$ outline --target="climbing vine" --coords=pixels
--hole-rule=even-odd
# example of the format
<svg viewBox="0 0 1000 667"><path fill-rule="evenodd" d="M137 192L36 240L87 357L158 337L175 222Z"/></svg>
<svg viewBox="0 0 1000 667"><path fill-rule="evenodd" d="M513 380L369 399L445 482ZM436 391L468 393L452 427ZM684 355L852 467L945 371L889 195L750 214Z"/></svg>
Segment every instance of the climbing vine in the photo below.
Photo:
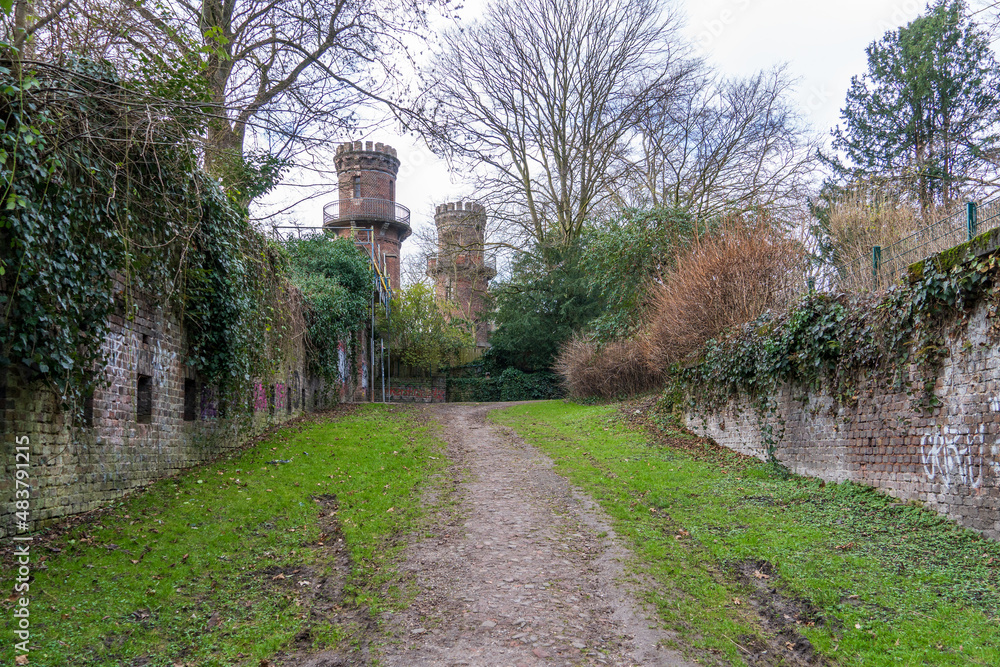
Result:
<svg viewBox="0 0 1000 667"><path fill-rule="evenodd" d="M121 79L109 66L82 61L52 65L34 63L17 77L0 62L0 203L0 326L0 369L13 368L32 380L44 379L70 407L103 377L103 346L112 318L132 319L140 297L178 313L184 321L191 349L187 360L225 394L244 390L251 380L272 373L278 356L276 331L290 325L281 305L288 293L281 252L250 225L246 211L199 169L197 143L205 127L198 86L175 88L179 99L165 100L152 96L142 85Z"/></svg>
<svg viewBox="0 0 1000 667"><path fill-rule="evenodd" d="M356 342L355 333L361 330L368 319L373 291L373 275L369 261L352 240L345 238L333 239L323 233L300 239L291 239L285 244L290 263L291 279L302 294L306 309L310 370L329 382L335 382L340 372L339 344L345 344L351 351L347 358L353 360Z"/></svg>

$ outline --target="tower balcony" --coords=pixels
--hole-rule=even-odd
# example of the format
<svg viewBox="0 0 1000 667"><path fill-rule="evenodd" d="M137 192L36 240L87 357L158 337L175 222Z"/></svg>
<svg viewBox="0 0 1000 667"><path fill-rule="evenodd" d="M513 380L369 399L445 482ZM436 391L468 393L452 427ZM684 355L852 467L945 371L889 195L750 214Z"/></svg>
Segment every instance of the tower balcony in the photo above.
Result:
<svg viewBox="0 0 1000 667"><path fill-rule="evenodd" d="M359 221L388 222L403 226L409 231L410 219L410 212L408 208L390 200L371 198L355 198L331 201L323 207L323 227L332 227Z"/></svg>

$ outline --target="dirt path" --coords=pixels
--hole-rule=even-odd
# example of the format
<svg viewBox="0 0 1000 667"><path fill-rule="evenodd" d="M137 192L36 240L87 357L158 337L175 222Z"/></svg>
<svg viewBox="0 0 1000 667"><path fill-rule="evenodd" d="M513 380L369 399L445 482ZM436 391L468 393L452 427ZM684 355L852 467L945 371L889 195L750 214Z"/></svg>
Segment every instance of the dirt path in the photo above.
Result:
<svg viewBox="0 0 1000 667"><path fill-rule="evenodd" d="M460 479L456 506L442 517L437 535L413 545L402 568L414 578L420 592L408 610L389 618L387 643L378 651L381 665L402 667L467 665L480 667L538 665L689 665L677 652L663 647L671 636L657 629L621 585L623 551L600 508L552 470L552 461L508 431L486 423L485 415L492 406L441 405L427 408L444 426L444 435Z"/></svg>

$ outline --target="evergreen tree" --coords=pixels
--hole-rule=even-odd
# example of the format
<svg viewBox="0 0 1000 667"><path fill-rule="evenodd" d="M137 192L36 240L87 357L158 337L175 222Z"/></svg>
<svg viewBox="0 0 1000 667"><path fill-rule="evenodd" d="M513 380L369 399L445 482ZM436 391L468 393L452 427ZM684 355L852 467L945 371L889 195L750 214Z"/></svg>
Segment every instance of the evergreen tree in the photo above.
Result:
<svg viewBox="0 0 1000 667"><path fill-rule="evenodd" d="M971 191L996 184L1000 112L1000 72L985 33L964 14L964 3L959 0L940 0L927 8L927 12L906 26L890 32L867 48L868 73L853 78L842 113L845 128L835 128L833 146L849 158L849 166L832 161L843 176L892 180L904 183L924 211L933 204L949 205Z"/></svg>

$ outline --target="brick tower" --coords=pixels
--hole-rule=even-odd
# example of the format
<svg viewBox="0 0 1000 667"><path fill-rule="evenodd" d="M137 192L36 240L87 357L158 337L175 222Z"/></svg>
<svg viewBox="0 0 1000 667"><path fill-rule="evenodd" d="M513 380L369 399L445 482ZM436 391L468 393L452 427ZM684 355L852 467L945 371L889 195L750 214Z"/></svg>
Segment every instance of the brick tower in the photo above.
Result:
<svg viewBox="0 0 1000 667"><path fill-rule="evenodd" d="M392 289L399 289L400 251L402 242L411 234L409 209L395 202L395 183L400 163L395 149L382 143L356 141L342 144L337 148L335 163L338 175L339 199L324 206L324 228L333 230L340 236L354 236L359 242L368 240L369 233L358 233L356 229L370 229L377 253L385 256L385 263Z"/></svg>
<svg viewBox="0 0 1000 667"><path fill-rule="evenodd" d="M438 235L438 252L428 258L427 274L434 279L437 299L450 301L458 305L464 317L475 323L477 346L484 347L488 345L489 323L481 320L485 305L485 297L489 281L496 275L495 262L486 258L484 252L484 238L486 222L486 209L481 205L469 202L456 202L441 205L436 208L435 219Z"/></svg>

